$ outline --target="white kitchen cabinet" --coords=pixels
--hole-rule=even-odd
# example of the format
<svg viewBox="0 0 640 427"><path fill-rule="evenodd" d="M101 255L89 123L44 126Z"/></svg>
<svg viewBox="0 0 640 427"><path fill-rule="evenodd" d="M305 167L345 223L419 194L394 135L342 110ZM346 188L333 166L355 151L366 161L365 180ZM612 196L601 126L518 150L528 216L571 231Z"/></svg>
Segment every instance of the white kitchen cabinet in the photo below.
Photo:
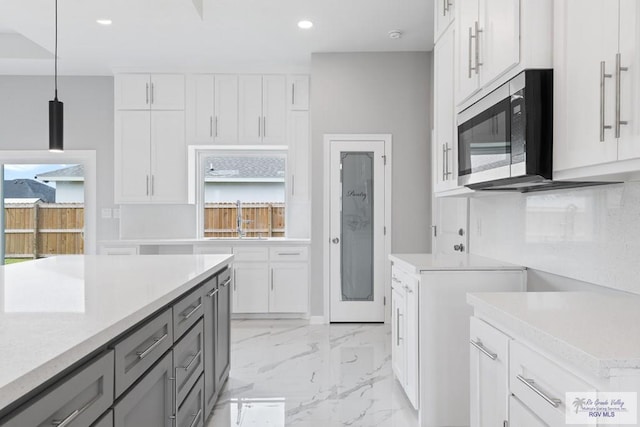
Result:
<svg viewBox="0 0 640 427"><path fill-rule="evenodd" d="M116 111L115 160L115 203L186 203L186 148L184 140L184 111L128 111Z"/></svg>
<svg viewBox="0 0 640 427"><path fill-rule="evenodd" d="M309 180L310 160L309 154L310 150L310 133L309 112L305 111L293 111L289 113L288 123L289 133L289 161L288 166L289 176L289 190L291 197L290 201L308 201L310 198Z"/></svg>
<svg viewBox="0 0 640 427"><path fill-rule="evenodd" d="M115 109L120 110L184 110L185 106L185 80L183 75L179 74L118 74L115 78Z"/></svg>
<svg viewBox="0 0 640 427"><path fill-rule="evenodd" d="M234 273L232 301L233 301L233 313L267 313L269 310L269 266L267 262L235 262L233 269Z"/></svg>
<svg viewBox="0 0 640 427"><path fill-rule="evenodd" d="M508 419L508 372L509 366L508 351L509 337L486 323L472 316L470 323L470 420L472 427L484 427L501 426ZM525 425L517 423L513 426Z"/></svg>
<svg viewBox="0 0 640 427"><path fill-rule="evenodd" d="M234 75L223 75L202 74L189 76L187 83L188 95L187 124L187 139L189 144L200 144L204 143L229 144L237 143L238 137L238 77Z"/></svg>
<svg viewBox="0 0 640 427"><path fill-rule="evenodd" d="M308 266L307 262L283 262L273 263L270 264L271 272L271 282L269 298L269 312L274 313L307 313L308 309Z"/></svg>
<svg viewBox="0 0 640 427"><path fill-rule="evenodd" d="M509 396L509 426L544 427L548 427L548 425L541 420L527 408L514 396Z"/></svg>
<svg viewBox="0 0 640 427"><path fill-rule="evenodd" d="M287 101L289 110L309 111L310 93L309 75L293 75L287 77Z"/></svg>
<svg viewBox="0 0 640 427"><path fill-rule="evenodd" d="M240 75L239 80L239 142L245 144L263 144L282 145L286 143L286 77L279 75Z"/></svg>
<svg viewBox="0 0 640 427"><path fill-rule="evenodd" d="M419 359L418 340L419 336L418 329L419 325L418 304L419 281L417 277L401 270L394 266L392 271L392 367L397 378L414 408L418 409L419 401L418 396L419 386L418 382L419 376L418 365Z"/></svg>
<svg viewBox="0 0 640 427"><path fill-rule="evenodd" d="M440 37L454 20L455 14L455 3L459 0L435 0L434 19L434 39L437 44Z"/></svg>
<svg viewBox="0 0 640 427"><path fill-rule="evenodd" d="M621 0L563 0L555 2L554 91L554 174L578 168L598 166L640 157L640 109L638 105L638 85L640 81L638 25L640 9L635 1ZM600 175L600 171L588 170L583 173L579 170L566 178L579 178ZM637 165L621 165L625 172L640 169ZM617 166L608 165L603 174L616 172Z"/></svg>
<svg viewBox="0 0 640 427"><path fill-rule="evenodd" d="M434 47L434 137L432 143L432 148L434 193L458 188L457 175L457 134L455 124L454 92L455 48L455 29L452 25L442 36Z"/></svg>

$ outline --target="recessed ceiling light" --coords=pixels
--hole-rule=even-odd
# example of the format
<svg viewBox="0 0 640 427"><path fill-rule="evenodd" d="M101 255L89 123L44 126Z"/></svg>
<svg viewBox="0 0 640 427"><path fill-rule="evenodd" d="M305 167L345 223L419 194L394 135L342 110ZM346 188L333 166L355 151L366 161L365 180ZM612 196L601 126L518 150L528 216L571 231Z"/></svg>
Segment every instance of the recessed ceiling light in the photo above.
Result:
<svg viewBox="0 0 640 427"><path fill-rule="evenodd" d="M403 34L401 30L392 30L388 32L388 34L389 38L393 39L397 39L401 38Z"/></svg>
<svg viewBox="0 0 640 427"><path fill-rule="evenodd" d="M97 19L96 22L101 25L107 26L112 24L112 20L108 19Z"/></svg>
<svg viewBox="0 0 640 427"><path fill-rule="evenodd" d="M302 29L309 29L313 27L313 23L310 21L306 20L302 20L297 23L298 27Z"/></svg>

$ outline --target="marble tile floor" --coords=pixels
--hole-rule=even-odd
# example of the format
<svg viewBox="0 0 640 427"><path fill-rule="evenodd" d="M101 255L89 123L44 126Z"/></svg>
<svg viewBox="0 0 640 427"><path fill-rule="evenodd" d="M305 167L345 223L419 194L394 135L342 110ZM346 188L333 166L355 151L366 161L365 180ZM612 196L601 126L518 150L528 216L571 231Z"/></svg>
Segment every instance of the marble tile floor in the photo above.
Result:
<svg viewBox="0 0 640 427"><path fill-rule="evenodd" d="M312 325L300 320L234 320L232 324L231 365L230 377L205 427L324 427L343 426L366 427L417 427L417 416L392 373L391 362L391 333L389 324L348 324Z"/></svg>

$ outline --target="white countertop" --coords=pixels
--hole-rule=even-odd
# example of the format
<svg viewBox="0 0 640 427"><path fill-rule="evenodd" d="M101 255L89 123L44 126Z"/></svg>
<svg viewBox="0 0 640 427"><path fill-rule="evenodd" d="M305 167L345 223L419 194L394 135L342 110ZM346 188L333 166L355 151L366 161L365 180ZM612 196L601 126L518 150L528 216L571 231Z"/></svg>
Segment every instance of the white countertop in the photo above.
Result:
<svg viewBox="0 0 640 427"><path fill-rule="evenodd" d="M183 238L161 239L129 239L109 240L99 241L99 245L175 245L214 244L223 246L226 245L249 244L311 244L310 239L300 238L273 237L257 238L248 237L244 238L237 238Z"/></svg>
<svg viewBox="0 0 640 427"><path fill-rule="evenodd" d="M392 262L404 271L415 274L419 274L424 271L433 271L480 270L524 270L524 267L491 259L469 254L451 255L438 255L418 253L412 254L392 254L388 257Z"/></svg>
<svg viewBox="0 0 640 427"><path fill-rule="evenodd" d="M231 261L233 255L184 255L118 256L73 255L48 258L0 267L0 381L0 410L46 381L52 378L172 301Z"/></svg>
<svg viewBox="0 0 640 427"><path fill-rule="evenodd" d="M583 292L524 292L520 293L472 293L467 295L467 301L474 307L476 312L499 323L519 336L546 351L596 376L609 376L611 369L622 368L640 368L640 296L615 292L607 293Z"/></svg>

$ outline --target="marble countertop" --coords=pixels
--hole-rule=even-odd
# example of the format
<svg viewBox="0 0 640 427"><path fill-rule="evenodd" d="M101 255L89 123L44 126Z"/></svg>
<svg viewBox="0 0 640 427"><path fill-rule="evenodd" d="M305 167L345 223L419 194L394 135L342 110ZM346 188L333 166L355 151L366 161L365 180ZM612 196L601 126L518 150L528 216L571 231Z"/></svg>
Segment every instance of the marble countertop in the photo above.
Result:
<svg viewBox="0 0 640 427"><path fill-rule="evenodd" d="M472 293L467 295L467 302L472 305L477 313L507 328L514 334L595 376L606 377L610 375L610 370L620 368L640 368L640 296L616 292L607 293L585 292L526 292L518 293L509 292L505 293Z"/></svg>
<svg viewBox="0 0 640 427"><path fill-rule="evenodd" d="M71 255L48 258L0 267L0 358L2 365L0 372L0 412L17 399L59 374L169 303L230 262L234 255L189 255L117 256Z"/></svg>
<svg viewBox="0 0 640 427"><path fill-rule="evenodd" d="M469 270L473 271L482 270L524 270L524 267L500 261L469 254L453 255L438 255L417 253L411 254L392 254L388 257L392 262L404 271L415 274L419 274L424 271L444 271Z"/></svg>

